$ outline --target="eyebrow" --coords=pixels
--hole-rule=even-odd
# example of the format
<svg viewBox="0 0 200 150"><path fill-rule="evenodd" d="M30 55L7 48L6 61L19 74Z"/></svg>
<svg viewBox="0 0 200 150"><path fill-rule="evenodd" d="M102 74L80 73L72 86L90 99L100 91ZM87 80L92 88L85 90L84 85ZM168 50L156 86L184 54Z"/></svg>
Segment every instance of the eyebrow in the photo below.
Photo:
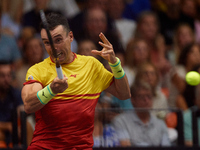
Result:
<svg viewBox="0 0 200 150"><path fill-rule="evenodd" d="M59 34L53 37L52 38L52 39L58 37L62 37L61 34ZM48 38L46 39L47 38L42 38L42 41L46 40L50 40Z"/></svg>

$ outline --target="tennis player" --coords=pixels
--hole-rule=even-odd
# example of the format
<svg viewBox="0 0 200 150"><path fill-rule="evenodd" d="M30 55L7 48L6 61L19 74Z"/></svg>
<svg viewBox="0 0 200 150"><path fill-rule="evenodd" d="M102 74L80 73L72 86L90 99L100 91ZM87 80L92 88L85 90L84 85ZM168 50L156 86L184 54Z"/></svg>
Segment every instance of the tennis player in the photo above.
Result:
<svg viewBox="0 0 200 150"><path fill-rule="evenodd" d="M36 124L33 138L28 150L53 149L60 150L58 149L67 150L92 150L93 144L93 137L92 137L95 107L101 92L105 90L109 92L120 99L126 99L130 98L130 91L127 78L121 66L120 60L116 57L111 43L106 38L102 32L99 36L102 41L98 43L104 48L100 51L96 50L92 50L93 53L101 56L108 61L112 69L113 73L107 71L99 61L93 57L80 55L76 54L71 51L71 43L73 40L73 34L69 27L68 23L65 17L55 13L51 13L47 17L48 26L51 34L60 64L61 64L64 77L63 79L58 79L55 67L54 58L47 34L44 28L41 29L41 38L50 57L46 58L44 61L33 66L28 71L26 77L26 81L22 90L22 97L26 113L35 113L36 119Z"/></svg>

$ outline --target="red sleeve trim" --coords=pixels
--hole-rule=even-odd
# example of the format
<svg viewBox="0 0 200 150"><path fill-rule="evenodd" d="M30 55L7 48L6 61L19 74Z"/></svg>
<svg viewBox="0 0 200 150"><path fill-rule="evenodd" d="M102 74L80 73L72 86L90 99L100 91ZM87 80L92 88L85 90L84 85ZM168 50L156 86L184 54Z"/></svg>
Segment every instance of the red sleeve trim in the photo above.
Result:
<svg viewBox="0 0 200 150"><path fill-rule="evenodd" d="M43 88L44 88L43 84L40 82L36 80L31 80L29 81L28 81L24 83L23 84L23 85L35 83L36 82L41 84Z"/></svg>

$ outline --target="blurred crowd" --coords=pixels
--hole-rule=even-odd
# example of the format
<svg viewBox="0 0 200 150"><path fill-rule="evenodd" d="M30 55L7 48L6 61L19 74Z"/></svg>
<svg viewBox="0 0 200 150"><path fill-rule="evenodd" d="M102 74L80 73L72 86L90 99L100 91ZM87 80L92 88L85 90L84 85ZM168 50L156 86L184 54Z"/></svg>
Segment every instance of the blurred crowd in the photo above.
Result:
<svg viewBox="0 0 200 150"><path fill-rule="evenodd" d="M199 86L191 86L186 83L185 76L189 71L195 71L200 72L200 0L0 0L0 26L1 24L0 37L0 107L2 112L7 107L11 108L20 106L20 110L24 110L21 106L20 98L18 98L18 104L12 107L4 101L10 93L6 91L11 87L19 93L23 85L28 68L36 63L41 62L44 58L48 57L40 38L40 19L39 10L43 9L46 14L53 12L57 12L65 15L69 22L70 27L73 32L74 40L72 43L72 51L81 55L86 55L95 57L104 64L107 69L111 71L107 61L92 54L91 50L100 50L103 48L99 44L99 33L103 32L113 46L116 56L120 59L130 85L132 98L122 101L111 95L105 92L102 93L98 102L95 116L94 133L94 147L135 146L169 146L177 144L177 115L169 109L177 109L183 111L184 121L184 134L186 146L192 146L192 129L191 112L195 109L200 108ZM12 131L11 127L7 125L8 129L4 129L2 124L11 120L7 114L7 121L0 111L0 142L6 139L4 132ZM34 115L31 115L27 122L33 127L28 133L29 145L34 126ZM10 70L3 69L9 64ZM146 108L155 110L150 112ZM145 109L141 112L137 109Z"/></svg>

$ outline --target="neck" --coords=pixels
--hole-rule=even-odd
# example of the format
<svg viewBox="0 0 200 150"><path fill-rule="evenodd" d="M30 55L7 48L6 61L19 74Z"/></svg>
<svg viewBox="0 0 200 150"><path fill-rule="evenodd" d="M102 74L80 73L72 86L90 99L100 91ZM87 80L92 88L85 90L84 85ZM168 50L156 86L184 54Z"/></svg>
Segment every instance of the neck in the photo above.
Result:
<svg viewBox="0 0 200 150"><path fill-rule="evenodd" d="M138 117L139 117L142 122L146 124L147 123L148 123L150 119L150 115L149 112L136 112Z"/></svg>

